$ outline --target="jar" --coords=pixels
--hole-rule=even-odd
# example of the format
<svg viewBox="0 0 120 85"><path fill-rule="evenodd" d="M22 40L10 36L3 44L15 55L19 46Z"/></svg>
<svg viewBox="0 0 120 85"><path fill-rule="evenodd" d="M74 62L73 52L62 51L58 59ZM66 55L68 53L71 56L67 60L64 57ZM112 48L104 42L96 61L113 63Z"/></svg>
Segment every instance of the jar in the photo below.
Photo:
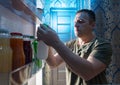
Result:
<svg viewBox="0 0 120 85"><path fill-rule="evenodd" d="M0 73L4 73L9 72L12 70L12 50L10 46L10 35L8 31L4 29L0 29Z"/></svg>
<svg viewBox="0 0 120 85"><path fill-rule="evenodd" d="M24 80L23 82L23 75L22 77L23 73L25 75L23 71L24 70L20 68L25 65L25 57L23 47L23 37L21 33L15 32L13 32L9 34L11 34L10 43L10 45L12 49L13 53L12 56L13 54L12 59L12 68L13 72L11 76L11 81L12 79L11 84L12 85L23 85ZM19 70L16 70L17 69Z"/></svg>
<svg viewBox="0 0 120 85"><path fill-rule="evenodd" d="M23 37L24 42L23 40L23 46L25 57L25 64L28 64L32 62L33 55L32 46L31 41L32 43L32 38L31 37L33 36L25 35Z"/></svg>
<svg viewBox="0 0 120 85"><path fill-rule="evenodd" d="M13 32L12 31L10 41L10 45L12 49L13 53L12 64L12 70L14 70L24 65L25 65L25 57L23 47L23 37L21 33Z"/></svg>

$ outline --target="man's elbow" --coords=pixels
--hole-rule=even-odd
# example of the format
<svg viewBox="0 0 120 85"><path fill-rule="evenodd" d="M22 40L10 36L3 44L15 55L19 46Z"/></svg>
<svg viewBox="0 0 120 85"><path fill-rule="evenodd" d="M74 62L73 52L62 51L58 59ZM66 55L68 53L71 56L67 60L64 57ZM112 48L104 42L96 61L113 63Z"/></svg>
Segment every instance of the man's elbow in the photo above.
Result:
<svg viewBox="0 0 120 85"><path fill-rule="evenodd" d="M84 80L87 81L91 80L93 77L89 76L90 77L83 77Z"/></svg>
<svg viewBox="0 0 120 85"><path fill-rule="evenodd" d="M80 75L83 80L88 81L94 78L97 74L93 72L92 73L88 73L87 75L87 73Z"/></svg>
<svg viewBox="0 0 120 85"><path fill-rule="evenodd" d="M90 76L82 76L81 78L86 81L88 81L92 79L94 77Z"/></svg>

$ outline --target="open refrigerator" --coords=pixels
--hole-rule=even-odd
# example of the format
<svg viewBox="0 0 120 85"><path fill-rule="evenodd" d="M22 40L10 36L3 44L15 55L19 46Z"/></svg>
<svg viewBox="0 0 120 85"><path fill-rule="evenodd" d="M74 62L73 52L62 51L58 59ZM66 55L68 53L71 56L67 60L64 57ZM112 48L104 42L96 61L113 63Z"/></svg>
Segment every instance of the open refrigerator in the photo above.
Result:
<svg viewBox="0 0 120 85"><path fill-rule="evenodd" d="M20 33L23 35L21 36L32 38L28 40L32 41L31 42L32 50L33 54L32 55L32 59L30 62L26 63L25 63L21 66L18 67L14 69L12 69L13 57L9 57L11 55L7 54L10 55L8 56L3 57L5 56L0 55L1 59L0 71L0 85L42 85L42 69L44 66L44 62L46 61L38 59L37 57L37 53L34 51L38 48L35 48L37 41L35 41L36 37L36 33L37 27L42 21L42 16L43 10L41 9L38 10L36 7L35 3L33 2L37 0L0 0L0 31L2 28L2 32L6 32L4 30L8 31L7 32L16 34ZM3 49L3 48L1 44L0 48L1 54ZM15 50L19 50L20 49L19 47ZM12 36L9 36L9 40L11 37ZM8 53L4 53L2 54L6 54ZM20 55L19 53L16 54ZM7 52L9 51L4 51ZM13 53L12 51L11 54ZM20 61L19 59L18 62ZM4 35L3 33L2 35ZM13 45L15 45L14 43ZM3 36L2 37L3 39ZM18 36L17 37L18 39ZM4 41L3 42L4 44Z"/></svg>

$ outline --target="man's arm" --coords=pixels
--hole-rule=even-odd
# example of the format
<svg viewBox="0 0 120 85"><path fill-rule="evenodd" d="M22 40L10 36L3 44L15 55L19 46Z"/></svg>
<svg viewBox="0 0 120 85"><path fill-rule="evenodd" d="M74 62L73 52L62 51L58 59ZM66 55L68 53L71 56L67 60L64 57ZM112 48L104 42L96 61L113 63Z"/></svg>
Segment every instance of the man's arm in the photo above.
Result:
<svg viewBox="0 0 120 85"><path fill-rule="evenodd" d="M62 63L64 62L62 58L61 58L59 54L58 56L58 53L53 52L53 48L51 47L49 47L48 58L46 60L48 64L51 68L54 68L58 66Z"/></svg>
<svg viewBox="0 0 120 85"><path fill-rule="evenodd" d="M71 70L85 80L86 80L86 81L91 79L104 70L105 70L106 66L107 65L98 60L93 57L95 56L89 56L87 60L78 56L79 55L74 54L70 49L65 46L59 38L54 30L52 30L48 25L47 29L44 25L41 25L41 28L37 28L39 29L37 33L38 38L40 41L40 39L44 41L47 45L52 46L58 53L64 61L70 68ZM52 61L51 62L54 62L58 59L49 59L52 58L59 58L57 57L49 57L47 61L50 64L50 60L54 60Z"/></svg>
<svg viewBox="0 0 120 85"><path fill-rule="evenodd" d="M76 55L68 48L60 41L56 42L58 43L54 42L53 46L52 44L53 47L59 54L63 59L69 66L71 70L82 78L86 80L86 81L91 79L101 72L106 68L106 65L92 56L89 56L87 60Z"/></svg>

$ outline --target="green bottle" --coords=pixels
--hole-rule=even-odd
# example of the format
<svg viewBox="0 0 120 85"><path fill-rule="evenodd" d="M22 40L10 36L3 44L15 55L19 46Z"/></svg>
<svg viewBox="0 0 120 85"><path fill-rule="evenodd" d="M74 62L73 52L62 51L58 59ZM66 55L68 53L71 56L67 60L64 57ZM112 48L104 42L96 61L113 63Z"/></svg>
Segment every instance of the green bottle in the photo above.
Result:
<svg viewBox="0 0 120 85"><path fill-rule="evenodd" d="M38 50L38 42L39 41L35 40L31 43L33 44L34 56L33 61L34 61L36 66L39 68L43 67L42 66L42 60L41 60L37 58Z"/></svg>

